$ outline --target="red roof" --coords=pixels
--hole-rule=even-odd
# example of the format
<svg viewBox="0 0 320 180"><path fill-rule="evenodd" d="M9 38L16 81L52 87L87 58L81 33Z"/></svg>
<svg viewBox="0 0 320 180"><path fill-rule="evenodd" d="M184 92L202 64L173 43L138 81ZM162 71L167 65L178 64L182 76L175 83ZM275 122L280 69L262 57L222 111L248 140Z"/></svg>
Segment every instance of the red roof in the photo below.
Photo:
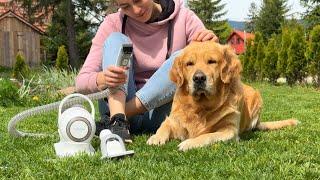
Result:
<svg viewBox="0 0 320 180"><path fill-rule="evenodd" d="M242 32L244 31L234 30L230 35L227 40L228 42L230 38L235 34L236 34L241 38L243 39L241 40L250 39L254 39L254 34L250 33Z"/></svg>
<svg viewBox="0 0 320 180"><path fill-rule="evenodd" d="M16 15L24 19L24 21L28 22L28 18L26 10L22 7L20 2L18 2L11 0L0 0L0 16L1 16L6 13L10 10ZM35 26L42 31L44 31L46 30L48 25L51 21L52 15L52 13L46 14L44 12L40 11L41 12L36 12L35 16L37 17L44 16L40 20L34 23L33 26Z"/></svg>
<svg viewBox="0 0 320 180"><path fill-rule="evenodd" d="M6 17L14 17L16 18L25 24L41 34L44 34L44 31L36 26L29 23L27 20L13 12L12 10L8 10L8 11L0 15L0 21Z"/></svg>

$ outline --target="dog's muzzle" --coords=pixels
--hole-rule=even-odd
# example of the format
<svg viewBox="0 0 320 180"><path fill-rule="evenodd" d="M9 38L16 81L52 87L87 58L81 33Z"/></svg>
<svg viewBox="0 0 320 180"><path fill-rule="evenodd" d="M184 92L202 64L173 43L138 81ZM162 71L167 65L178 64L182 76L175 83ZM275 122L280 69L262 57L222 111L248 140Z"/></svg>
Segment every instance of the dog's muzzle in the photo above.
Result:
<svg viewBox="0 0 320 180"><path fill-rule="evenodd" d="M201 71L199 70L197 70L193 76L193 79L194 91L205 91L206 87L206 83L207 79L206 75Z"/></svg>

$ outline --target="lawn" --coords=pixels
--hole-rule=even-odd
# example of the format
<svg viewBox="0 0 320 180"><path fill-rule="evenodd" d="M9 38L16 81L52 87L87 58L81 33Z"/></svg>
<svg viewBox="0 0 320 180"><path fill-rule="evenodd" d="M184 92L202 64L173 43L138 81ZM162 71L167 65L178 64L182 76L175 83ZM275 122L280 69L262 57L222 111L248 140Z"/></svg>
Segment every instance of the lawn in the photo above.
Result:
<svg viewBox="0 0 320 180"><path fill-rule="evenodd" d="M13 138L8 136L7 129L7 123L13 116L29 107L14 107L6 108L0 107L0 177L4 179L9 178L18 179L128 179L246 179L320 179L320 104L320 92L312 88L304 87L273 86L263 83L254 83L253 86L261 91L264 101L264 108L262 116L263 121L279 120L293 117L301 120L299 126L271 132L250 132L242 135L239 142L218 143L204 148L182 152L177 150L178 141L172 141L162 147L149 146L145 144L149 135L135 136L133 144L127 145L127 149L136 151L134 156L118 160L100 160L101 155L99 144L99 139L95 138L92 144L97 151L94 156L82 155L71 158L60 159L55 156L53 144L59 140L56 128L57 118L57 111L27 119L19 128L34 131L52 133L54 137L38 138Z"/></svg>

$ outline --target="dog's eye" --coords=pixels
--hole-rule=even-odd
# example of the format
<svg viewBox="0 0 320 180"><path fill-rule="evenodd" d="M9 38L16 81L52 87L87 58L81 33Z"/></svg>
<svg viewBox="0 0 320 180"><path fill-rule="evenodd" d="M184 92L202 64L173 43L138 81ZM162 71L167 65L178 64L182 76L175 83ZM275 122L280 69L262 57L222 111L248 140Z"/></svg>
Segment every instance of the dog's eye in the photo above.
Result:
<svg viewBox="0 0 320 180"><path fill-rule="evenodd" d="M218 62L215 60L210 59L209 61L208 59L208 64L216 64Z"/></svg>
<svg viewBox="0 0 320 180"><path fill-rule="evenodd" d="M194 64L194 63L190 61L191 62L187 62L186 65L187 66L193 66Z"/></svg>

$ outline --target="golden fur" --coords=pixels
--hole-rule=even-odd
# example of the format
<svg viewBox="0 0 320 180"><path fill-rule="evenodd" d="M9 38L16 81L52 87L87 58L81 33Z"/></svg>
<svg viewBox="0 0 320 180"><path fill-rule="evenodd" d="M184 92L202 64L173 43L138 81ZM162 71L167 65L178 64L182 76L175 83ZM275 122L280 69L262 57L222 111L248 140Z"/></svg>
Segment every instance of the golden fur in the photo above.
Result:
<svg viewBox="0 0 320 180"><path fill-rule="evenodd" d="M180 139L179 149L184 151L193 148L201 147L212 144L218 141L224 141L232 139L238 139L240 133L254 129L263 130L269 130L278 129L284 127L297 125L298 121L293 119L271 122L260 122L259 117L262 105L262 99L259 92L249 86L242 84L240 78L241 64L237 57L229 46L219 44L211 41L205 42L193 42L185 48L183 52L175 61L170 73L171 80L177 84L177 90L173 100L172 109L169 117L167 117L155 134L148 139L147 144L154 145L162 145L170 139Z"/></svg>

